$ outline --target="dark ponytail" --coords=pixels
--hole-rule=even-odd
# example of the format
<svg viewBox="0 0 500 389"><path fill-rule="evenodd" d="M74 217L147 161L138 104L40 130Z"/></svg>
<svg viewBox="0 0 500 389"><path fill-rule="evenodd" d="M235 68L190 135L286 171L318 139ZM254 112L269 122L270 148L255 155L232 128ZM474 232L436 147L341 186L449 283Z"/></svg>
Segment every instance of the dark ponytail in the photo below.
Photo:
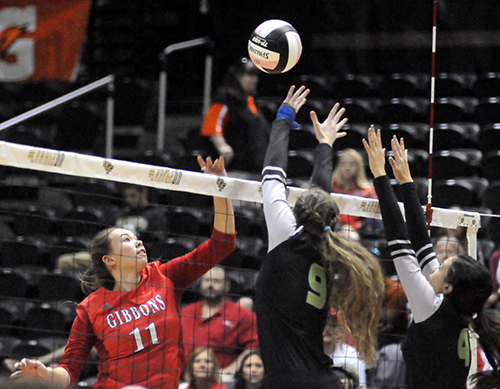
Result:
<svg viewBox="0 0 500 389"><path fill-rule="evenodd" d="M500 313L493 310L483 310L471 322L473 330L479 335L479 343L485 354L487 359L493 370L478 372L472 378L477 380L476 389L491 389L500 387L500 373L499 369L500 357Z"/></svg>

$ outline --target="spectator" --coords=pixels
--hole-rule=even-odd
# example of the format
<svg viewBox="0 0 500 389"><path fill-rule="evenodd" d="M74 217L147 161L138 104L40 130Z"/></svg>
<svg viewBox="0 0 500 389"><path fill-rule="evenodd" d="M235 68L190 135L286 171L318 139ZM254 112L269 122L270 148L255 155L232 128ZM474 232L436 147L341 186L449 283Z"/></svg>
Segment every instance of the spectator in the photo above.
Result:
<svg viewBox="0 0 500 389"><path fill-rule="evenodd" d="M256 173L260 173L263 165L263 150L267 148L269 132L269 125L256 106L255 97L257 90L259 70L246 58L242 58L230 67L221 85L218 89L211 105L205 117L201 132L203 136L209 137L216 150L217 155L223 155L225 159L228 169Z"/></svg>
<svg viewBox="0 0 500 389"><path fill-rule="evenodd" d="M260 354L257 350L253 350L244 357L238 370L235 375L234 389L259 389L263 388L263 383L265 372L263 363Z"/></svg>
<svg viewBox="0 0 500 389"><path fill-rule="evenodd" d="M466 251L460 240L453 236L445 236L438 238L434 246L435 254L440 265L448 258L461 254L465 254Z"/></svg>
<svg viewBox="0 0 500 389"><path fill-rule="evenodd" d="M228 389L220 382L220 377L219 366L213 350L207 347L201 347L194 350L187 363L184 375L185 383L180 384L178 389Z"/></svg>
<svg viewBox="0 0 500 389"><path fill-rule="evenodd" d="M333 311L329 316L323 334L324 350L325 354L331 357L333 361L333 366L339 368L343 369L352 374L357 386L355 387L363 389L366 388L366 365L364 361L360 359L356 348L351 345L344 343L342 340L346 337L344 333L346 331L345 324L340 324L337 314Z"/></svg>
<svg viewBox="0 0 500 389"><path fill-rule="evenodd" d="M236 302L232 301L228 294L230 290L230 282L223 267L217 266L201 277L200 284L201 299L184 307L181 313L181 322L184 335L183 339L185 350L188 355L199 347L210 347L215 354L226 380L232 380L244 356L254 348L258 348L258 340L255 313L241 306Z"/></svg>
<svg viewBox="0 0 500 389"><path fill-rule="evenodd" d="M364 162L360 153L353 149L346 149L341 152L332 175L332 193L345 194L369 198L376 198L375 190L366 177ZM380 232L381 222L374 219L363 219L360 217L349 215L341 215L338 224L341 226L349 226L361 234L372 235L379 235Z"/></svg>
<svg viewBox="0 0 500 389"><path fill-rule="evenodd" d="M149 203L149 188L137 185L127 184L123 186L123 194L126 205L121 211L115 223L116 227L128 229L134 233L141 240L148 246L155 243L160 242L165 240L168 229L168 224L166 216L160 208Z"/></svg>
<svg viewBox="0 0 500 389"><path fill-rule="evenodd" d="M148 263L147 253L142 243L130 230L115 228L104 230L97 234L91 245L92 265L83 277L82 290L89 295L77 307L77 314L60 364L56 368L46 367L42 362L25 358L13 366L18 370L10 376L21 382L36 379L42 382L52 383L64 388L70 387L77 383L91 349L95 347L99 355L98 378L95 387L119 388L132 384L144 386L150 389L177 389L180 376L179 368L185 361L181 340L182 336L179 307L183 292L191 284L235 249L234 215L230 199L214 197L214 218L212 238L189 253L163 264L157 261ZM210 157L205 161L199 156L198 161L204 173L226 176L223 157L213 162Z"/></svg>

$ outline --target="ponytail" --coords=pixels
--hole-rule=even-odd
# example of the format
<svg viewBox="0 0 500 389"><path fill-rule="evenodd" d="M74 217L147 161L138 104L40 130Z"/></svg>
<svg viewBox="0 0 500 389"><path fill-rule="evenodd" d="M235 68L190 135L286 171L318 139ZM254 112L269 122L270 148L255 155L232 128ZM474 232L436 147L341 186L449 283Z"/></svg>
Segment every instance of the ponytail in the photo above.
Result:
<svg viewBox="0 0 500 389"><path fill-rule="evenodd" d="M329 305L337 310L345 322L346 327L352 334L356 342L356 346L361 358L370 366L374 366L376 359L376 342L381 309L385 288L381 268L377 258L357 242L351 242L335 234L332 229L339 216L340 211L334 199L326 192L319 189L311 189L298 199L295 205L294 212L298 224L303 226L306 232L311 235L322 257L323 262L329 285Z"/></svg>

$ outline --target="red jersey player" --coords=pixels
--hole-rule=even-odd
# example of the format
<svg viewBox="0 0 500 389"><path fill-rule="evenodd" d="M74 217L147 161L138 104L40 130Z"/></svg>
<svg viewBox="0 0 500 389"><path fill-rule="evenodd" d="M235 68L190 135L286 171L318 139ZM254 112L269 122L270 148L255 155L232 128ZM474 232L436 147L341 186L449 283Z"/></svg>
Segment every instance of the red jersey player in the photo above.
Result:
<svg viewBox="0 0 500 389"><path fill-rule="evenodd" d="M92 240L92 265L83 278L82 288L91 294L77 306L77 313L62 360L57 368L48 368L39 361L24 359L15 365L18 370L11 375L13 379L51 382L61 387L70 387L77 382L90 350L94 347L98 351L100 360L98 378L94 388L103 389L120 388L132 384L140 385L152 389L177 389L182 366L185 362L180 321L180 301L185 288L232 252L235 247L234 216L230 200L216 197L214 202L215 211L213 236L193 251L163 264L159 262L149 263L145 248L132 232L126 229L112 228L101 232ZM206 173L222 176L226 175L223 157L212 163L209 157L205 162L200 156L197 161Z"/></svg>

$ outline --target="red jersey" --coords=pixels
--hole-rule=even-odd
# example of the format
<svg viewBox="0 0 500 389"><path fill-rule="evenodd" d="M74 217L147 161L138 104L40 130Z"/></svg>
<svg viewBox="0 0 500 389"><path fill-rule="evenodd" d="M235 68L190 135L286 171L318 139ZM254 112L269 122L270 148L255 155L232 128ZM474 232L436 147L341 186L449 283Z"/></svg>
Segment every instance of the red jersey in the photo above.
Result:
<svg viewBox="0 0 500 389"><path fill-rule="evenodd" d="M90 350L95 347L99 353L100 361L98 379L93 388L106 389L114 389L133 384L139 385L152 389L177 389L182 366L185 362L182 341L181 325L179 316L181 297L185 289L235 249L235 234L224 234L214 229L211 239L203 243L194 251L163 264L159 262L149 263L141 272L142 279L137 287L127 292L113 291L101 288L91 294L77 306L77 313L60 366L69 372L72 386L77 382Z"/></svg>
<svg viewBox="0 0 500 389"><path fill-rule="evenodd" d="M202 311L202 303L201 301L187 305L186 307L182 309L181 318L184 342L184 347L188 357L196 348L209 346L214 352L221 368L224 368L234 362L243 349L259 348L255 313L228 299L222 307L209 319L204 319L201 317Z"/></svg>

